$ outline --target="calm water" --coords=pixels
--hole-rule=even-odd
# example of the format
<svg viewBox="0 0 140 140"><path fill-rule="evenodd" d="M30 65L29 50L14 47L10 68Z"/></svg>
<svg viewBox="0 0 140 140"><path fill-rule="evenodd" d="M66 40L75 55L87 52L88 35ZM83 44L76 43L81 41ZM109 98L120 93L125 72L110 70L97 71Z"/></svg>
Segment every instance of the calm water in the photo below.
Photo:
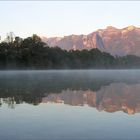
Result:
<svg viewBox="0 0 140 140"><path fill-rule="evenodd" d="M140 138L140 70L68 70L63 70L61 71L0 71L0 139L3 140L97 140L103 139L110 140L124 140L129 139L135 140Z"/></svg>

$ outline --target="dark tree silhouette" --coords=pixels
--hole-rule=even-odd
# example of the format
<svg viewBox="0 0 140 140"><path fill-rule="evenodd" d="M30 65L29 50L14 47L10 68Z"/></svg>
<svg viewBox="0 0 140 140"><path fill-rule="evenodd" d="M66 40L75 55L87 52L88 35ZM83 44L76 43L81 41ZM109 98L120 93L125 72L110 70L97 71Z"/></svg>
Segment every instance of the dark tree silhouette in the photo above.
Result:
<svg viewBox="0 0 140 140"><path fill-rule="evenodd" d="M113 56L110 54L105 52L101 52L101 51L97 49L85 50L73 50L67 51L60 48L56 46L57 47L49 47L46 43L42 42L40 37L34 34L33 36L23 39L19 37L15 37L14 40L6 42L1 42L0 45L0 69L108 69L129 68L140 68L140 57L132 55L129 55L121 57L117 56Z"/></svg>

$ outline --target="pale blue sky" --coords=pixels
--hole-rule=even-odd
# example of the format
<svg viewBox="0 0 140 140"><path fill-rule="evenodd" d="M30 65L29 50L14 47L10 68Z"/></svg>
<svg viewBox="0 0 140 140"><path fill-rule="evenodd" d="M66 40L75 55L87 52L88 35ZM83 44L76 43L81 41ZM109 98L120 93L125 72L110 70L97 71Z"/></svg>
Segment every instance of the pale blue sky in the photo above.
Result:
<svg viewBox="0 0 140 140"><path fill-rule="evenodd" d="M140 27L140 2L138 1L131 2L129 1L100 1L101 2L93 1L37 1L10 1L0 1L0 35L4 38L7 32L13 31L17 36L25 37L30 36L34 33L38 34L38 35L51 37L54 36L61 36L73 34L87 34L92 32L100 28L105 28L110 25L120 28L125 27L129 25L134 25Z"/></svg>

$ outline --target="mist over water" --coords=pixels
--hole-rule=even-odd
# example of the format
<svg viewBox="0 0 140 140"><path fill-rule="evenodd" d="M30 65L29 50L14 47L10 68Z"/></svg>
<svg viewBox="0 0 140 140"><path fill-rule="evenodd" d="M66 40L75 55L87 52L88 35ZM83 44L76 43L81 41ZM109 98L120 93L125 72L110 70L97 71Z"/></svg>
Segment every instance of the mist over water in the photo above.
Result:
<svg viewBox="0 0 140 140"><path fill-rule="evenodd" d="M138 130L140 129L139 125L140 117L140 70L43 70L45 71L39 70L37 71L34 70L30 71L0 71L0 121L1 126L0 129L0 135L3 140L7 140L11 139L18 140L20 139L25 140L29 139L34 140L40 139L41 140L50 139L54 140L73 139L106 139L139 139L140 135Z"/></svg>

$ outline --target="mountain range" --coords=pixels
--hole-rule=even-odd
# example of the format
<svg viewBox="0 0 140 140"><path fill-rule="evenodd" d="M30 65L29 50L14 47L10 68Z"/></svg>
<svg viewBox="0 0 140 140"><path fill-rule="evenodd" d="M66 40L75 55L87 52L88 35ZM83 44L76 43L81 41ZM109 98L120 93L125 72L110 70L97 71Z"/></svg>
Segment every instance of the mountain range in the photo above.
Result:
<svg viewBox="0 0 140 140"><path fill-rule="evenodd" d="M115 55L122 56L130 54L140 56L140 28L136 27L131 25L125 28L120 29L110 26L109 26L105 29L99 29L87 35L72 35L61 37L53 37L49 38L45 37L42 37L42 40L50 46L55 47L53 46L57 46L63 49L68 50L78 50L87 49L89 50L93 48L97 48L102 51L110 53L112 55L117 56Z"/></svg>

